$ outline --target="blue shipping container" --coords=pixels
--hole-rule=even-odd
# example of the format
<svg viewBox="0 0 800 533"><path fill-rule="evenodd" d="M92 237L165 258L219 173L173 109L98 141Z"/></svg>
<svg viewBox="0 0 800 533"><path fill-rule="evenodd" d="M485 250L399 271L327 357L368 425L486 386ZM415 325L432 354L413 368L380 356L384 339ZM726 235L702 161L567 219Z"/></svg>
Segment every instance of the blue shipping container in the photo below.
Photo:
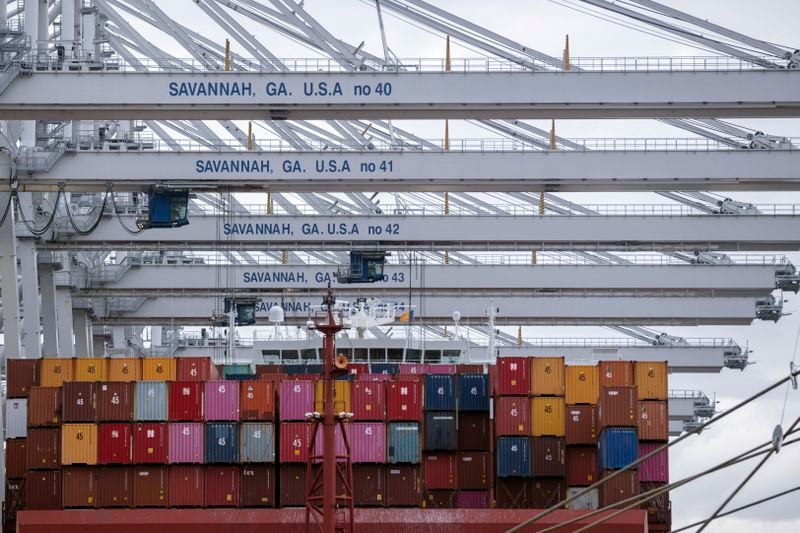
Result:
<svg viewBox="0 0 800 533"><path fill-rule="evenodd" d="M637 436L637 432L635 428L605 428L601 432L598 444L599 466L600 470L611 469L620 469L637 460L638 449Z"/></svg>
<svg viewBox="0 0 800 533"><path fill-rule="evenodd" d="M323 369L322 365L318 364L286 364L283 368L283 373L290 375L296 375L319 374L321 373Z"/></svg>
<svg viewBox="0 0 800 533"><path fill-rule="evenodd" d="M389 424L387 448L387 462L392 463L420 463L420 445L419 424L415 422L397 422Z"/></svg>
<svg viewBox="0 0 800 533"><path fill-rule="evenodd" d="M235 381L250 381L259 379L258 375L254 374L228 374L225 378L226 380Z"/></svg>
<svg viewBox="0 0 800 533"><path fill-rule="evenodd" d="M459 376L459 384L458 407L459 411L489 411L488 375L484 374L464 374Z"/></svg>
<svg viewBox="0 0 800 533"><path fill-rule="evenodd" d="M531 437L499 437L497 443L496 457L497 461L497 477L531 477Z"/></svg>
<svg viewBox="0 0 800 533"><path fill-rule="evenodd" d="M140 381L135 383L134 396L134 421L167 421L168 417L168 400L167 383L163 381Z"/></svg>
<svg viewBox="0 0 800 533"><path fill-rule="evenodd" d="M251 374L252 370L250 364L245 364L228 364L222 365L221 372L221 379L229 379L228 376L233 375Z"/></svg>
<svg viewBox="0 0 800 533"><path fill-rule="evenodd" d="M207 423L205 427L205 459L206 463L234 463L238 462L239 450L239 439L237 423L221 422Z"/></svg>
<svg viewBox="0 0 800 533"><path fill-rule="evenodd" d="M372 363L370 366L370 373L377 374L389 374L394 375L399 374L400 370L399 364L395 363Z"/></svg>
<svg viewBox="0 0 800 533"><path fill-rule="evenodd" d="M428 374L425 379L424 402L424 409L428 411L455 411L456 407L455 394L455 375L443 374Z"/></svg>
<svg viewBox="0 0 800 533"><path fill-rule="evenodd" d="M424 435L425 445L425 450L430 451L456 451L458 439L456 416L455 410L451 412L426 412L425 417Z"/></svg>

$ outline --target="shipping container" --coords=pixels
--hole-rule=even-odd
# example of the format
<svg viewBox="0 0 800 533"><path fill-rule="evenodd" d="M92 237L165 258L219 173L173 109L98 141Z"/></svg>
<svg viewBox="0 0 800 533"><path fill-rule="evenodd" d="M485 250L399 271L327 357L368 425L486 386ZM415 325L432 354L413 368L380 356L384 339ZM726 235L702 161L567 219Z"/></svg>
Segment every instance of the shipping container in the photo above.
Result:
<svg viewBox="0 0 800 533"><path fill-rule="evenodd" d="M371 382L385 382L392 381L395 375L387 374L364 373L356 375L356 381Z"/></svg>
<svg viewBox="0 0 800 533"><path fill-rule="evenodd" d="M41 469L53 469L58 468L61 464L61 428L30 428L26 443L26 462L28 470Z"/></svg>
<svg viewBox="0 0 800 533"><path fill-rule="evenodd" d="M169 470L167 466L139 466L134 468L133 477L133 496L132 505L137 508L148 507L167 507L169 494L168 490Z"/></svg>
<svg viewBox="0 0 800 533"><path fill-rule="evenodd" d="M597 488L591 490L567 504L567 507L572 510L597 510L599 507L599 493ZM567 500L586 490L586 487L567 487Z"/></svg>
<svg viewBox="0 0 800 533"><path fill-rule="evenodd" d="M279 502L281 507L305 507L307 490L306 481L306 464L293 464L281 464L279 470L280 486L279 484L280 495Z"/></svg>
<svg viewBox="0 0 800 533"><path fill-rule="evenodd" d="M86 382L103 382L108 381L108 359L104 358L88 357L77 357L74 363L74 380Z"/></svg>
<svg viewBox="0 0 800 533"><path fill-rule="evenodd" d="M566 470L567 484L570 486L588 486L593 484L599 479L598 474L598 454L596 446L568 446L566 452Z"/></svg>
<svg viewBox="0 0 800 533"><path fill-rule="evenodd" d="M566 405L565 427L566 445L596 445L599 433L597 405Z"/></svg>
<svg viewBox="0 0 800 533"><path fill-rule="evenodd" d="M559 503L565 500L567 485L565 479L553 478L534 478L531 484L531 504L533 508L542 509L546 509Z"/></svg>
<svg viewBox="0 0 800 533"><path fill-rule="evenodd" d="M460 452L457 456L457 488L460 490L488 490L492 485L492 460L490 454L483 452Z"/></svg>
<svg viewBox="0 0 800 533"><path fill-rule="evenodd" d="M19 479L24 478L27 467L27 439L9 439L5 441L5 478L10 479Z"/></svg>
<svg viewBox="0 0 800 533"><path fill-rule="evenodd" d="M372 374L379 374L396 375L400 373L399 364L395 363L371 363L369 373Z"/></svg>
<svg viewBox="0 0 800 533"><path fill-rule="evenodd" d="M229 375L246 374L250 374L252 370L250 363L231 363L227 364L220 365L220 370L221 376L220 376L224 381Z"/></svg>
<svg viewBox="0 0 800 533"><path fill-rule="evenodd" d="M387 445L387 463L420 463L420 427L418 423L412 422L394 422L388 424Z"/></svg>
<svg viewBox="0 0 800 533"><path fill-rule="evenodd" d="M530 361L530 369L531 381L530 388L532 396L565 396L565 368L564 357L532 357Z"/></svg>
<svg viewBox="0 0 800 533"><path fill-rule="evenodd" d="M108 381L113 382L134 382L142 380L142 360L139 358L133 358L122 357L118 358L108 358Z"/></svg>
<svg viewBox="0 0 800 533"><path fill-rule="evenodd" d="M142 380L147 381L176 381L176 359L171 357L148 357L142 359Z"/></svg>
<svg viewBox="0 0 800 533"><path fill-rule="evenodd" d="M207 466L205 474L205 507L239 507L240 494L239 492L240 486L240 467L236 466Z"/></svg>
<svg viewBox="0 0 800 533"><path fill-rule="evenodd" d="M429 364L425 364L425 374L456 374L456 365L452 364L440 363L433 363Z"/></svg>
<svg viewBox="0 0 800 533"><path fill-rule="evenodd" d="M524 509L531 508L532 484L533 479L518 477L509 477L507 478L497 478L495 484L495 500L496 508L501 509Z"/></svg>
<svg viewBox="0 0 800 533"><path fill-rule="evenodd" d="M620 473L613 478L608 479L598 487L599 491L599 501L600 507L605 507L633 497L639 494L639 488L638 473L634 470L628 470ZM601 480L616 472L602 472Z"/></svg>
<svg viewBox="0 0 800 533"><path fill-rule="evenodd" d="M496 454L496 476L500 478L505 477L531 477L531 437L500 437L497 439Z"/></svg>
<svg viewBox="0 0 800 533"><path fill-rule="evenodd" d="M97 506L101 508L127 508L131 507L133 500L133 469L129 467L102 467L98 469L98 483Z"/></svg>
<svg viewBox="0 0 800 533"><path fill-rule="evenodd" d="M103 383L98 383L96 387L96 402L97 420L101 422L130 422L133 417L133 384L126 382L107 382Z"/></svg>
<svg viewBox="0 0 800 533"><path fill-rule="evenodd" d="M296 380L298 381L283 381L280 385L280 392L278 400L279 414L280 421L294 421L305 420L307 413L313 412L314 404L314 386L312 381Z"/></svg>
<svg viewBox="0 0 800 533"><path fill-rule="evenodd" d="M27 436L28 416L27 410L28 400L25 398L18 398L14 399L10 398L6 401L6 406L5 434L6 438L24 438Z"/></svg>
<svg viewBox="0 0 800 533"><path fill-rule="evenodd" d="M531 416L531 405L530 398L526 397L496 397L494 413L495 421L495 432L496 436L530 436L532 432L530 416Z"/></svg>
<svg viewBox="0 0 800 533"><path fill-rule="evenodd" d="M176 381L168 383L168 417L170 421L176 421L199 422L203 421L203 383L196 381Z"/></svg>
<svg viewBox="0 0 800 533"><path fill-rule="evenodd" d="M458 449L457 417L455 412L436 412L425 412L424 437L424 449L430 451L454 451Z"/></svg>
<svg viewBox="0 0 800 533"><path fill-rule="evenodd" d="M93 424L64 424L61 429L61 465L67 465L78 464L93 465L97 464L97 425Z"/></svg>
<svg viewBox="0 0 800 533"><path fill-rule="evenodd" d="M243 507L274 507L276 504L276 472L274 465L258 464L240 465L240 505Z"/></svg>
<svg viewBox="0 0 800 533"><path fill-rule="evenodd" d="M62 508L62 488L61 471L32 471L27 474L25 482L25 501L24 510L57 510Z"/></svg>
<svg viewBox="0 0 800 533"><path fill-rule="evenodd" d="M23 398L27 397L30 387L39 385L39 363L40 359L25 359L5 358L6 366L6 398Z"/></svg>
<svg viewBox="0 0 800 533"><path fill-rule="evenodd" d="M635 384L638 389L638 395L640 400L657 400L666 401L668 398L668 366L666 361L661 362L635 362L634 366Z"/></svg>
<svg viewBox="0 0 800 533"><path fill-rule="evenodd" d="M601 392L598 407L598 412L601 429L607 427L634 427L638 424L637 401L636 387L632 386L612 386L608 387L601 387Z"/></svg>
<svg viewBox="0 0 800 533"><path fill-rule="evenodd" d="M399 375L423 375L427 373L427 365L419 363L399 363Z"/></svg>
<svg viewBox="0 0 800 533"><path fill-rule="evenodd" d="M598 364L600 382L600 387L609 387L634 386L634 366L632 361L618 361L600 361Z"/></svg>
<svg viewBox="0 0 800 533"><path fill-rule="evenodd" d="M243 463L275 463L275 436L274 425L270 422L246 422L241 424L240 431L240 448L239 461Z"/></svg>
<svg viewBox="0 0 800 533"><path fill-rule="evenodd" d="M280 463L306 463L308 460L308 448L311 437L311 424L306 422L287 422L281 424L279 429L280 447Z"/></svg>
<svg viewBox="0 0 800 533"><path fill-rule="evenodd" d="M96 419L95 396L96 387L95 383L89 382L65 382L63 385L62 416L63 422L94 422Z"/></svg>
<svg viewBox="0 0 800 533"><path fill-rule="evenodd" d="M530 393L530 359L526 357L499 357L497 361L496 369L497 373L497 378L495 391L495 395L504 396L528 396Z"/></svg>
<svg viewBox="0 0 800 533"><path fill-rule="evenodd" d="M335 452L336 456L341 457L346 454L346 449L340 427L338 424L334 427L335 447ZM320 423L316 432L314 449L312 455L321 457L324 453L324 446L323 427ZM311 424L310 432L313 436L313 424ZM314 462L321 462L320 458L314 460Z"/></svg>
<svg viewBox="0 0 800 533"><path fill-rule="evenodd" d="M27 419L29 427L41 427L58 426L61 422L62 391L60 387L31 387L29 393L27 409Z"/></svg>
<svg viewBox="0 0 800 533"><path fill-rule="evenodd" d="M489 502L489 492L485 491L459 491L457 497L457 508L466 509L486 509L490 507Z"/></svg>
<svg viewBox="0 0 800 533"><path fill-rule="evenodd" d="M563 397L535 397L531 399L531 409L532 435L536 437L541 436L550 436L565 437L565 402Z"/></svg>
<svg viewBox="0 0 800 533"><path fill-rule="evenodd" d="M130 464L132 460L132 426L128 423L102 423L98 425L98 454L97 461L99 465L114 464Z"/></svg>
<svg viewBox="0 0 800 533"><path fill-rule="evenodd" d="M62 469L62 505L64 509L71 508L95 508L97 503L97 470L93 467L66 467Z"/></svg>
<svg viewBox="0 0 800 533"><path fill-rule="evenodd" d="M486 367L482 364L456 364L456 374L460 375L463 374L487 374Z"/></svg>
<svg viewBox="0 0 800 533"><path fill-rule="evenodd" d="M194 507L198 508L203 507L205 500L205 467L197 465L178 465L169 467L168 484L168 503L169 507Z"/></svg>
<svg viewBox="0 0 800 533"><path fill-rule="evenodd" d="M490 403L488 382L488 375L484 374L462 374L458 376L458 411L489 411L490 407Z"/></svg>
<svg viewBox="0 0 800 533"><path fill-rule="evenodd" d="M422 504L422 508L437 509L452 509L456 507L456 491L448 490L427 490L423 493Z"/></svg>
<svg viewBox="0 0 800 533"><path fill-rule="evenodd" d="M387 439L386 424L382 422L354 422L347 424L346 428L351 454L351 462L356 463L385 463L386 459Z"/></svg>
<svg viewBox="0 0 800 533"><path fill-rule="evenodd" d="M352 466L353 472L353 496L355 505L361 507L382 507L385 505L386 483L386 466L375 464L356 464Z"/></svg>
<svg viewBox="0 0 800 533"><path fill-rule="evenodd" d="M350 399L351 389L351 381L334 380L334 413L350 412L351 398ZM314 391L315 389L314 411L321 413L324 411L323 404L323 400L324 380L318 380L315 383Z"/></svg>
<svg viewBox="0 0 800 533"><path fill-rule="evenodd" d="M351 403L354 421L383 421L386 417L386 388L384 382L356 381L351 385Z"/></svg>
<svg viewBox="0 0 800 533"><path fill-rule="evenodd" d="M601 431L598 443L599 465L599 470L614 469L620 469L635 461L638 457L638 450L636 428L606 428Z"/></svg>
<svg viewBox="0 0 800 533"><path fill-rule="evenodd" d="M669 436L668 401L638 401L638 438L642 441L667 441Z"/></svg>
<svg viewBox="0 0 800 533"><path fill-rule="evenodd" d="M168 397L167 382L163 381L139 381L135 385L134 420L139 421L159 421L163 422L168 420Z"/></svg>
<svg viewBox="0 0 800 533"><path fill-rule="evenodd" d="M275 417L275 382L271 380L249 380L240 383L240 419L243 421L273 421Z"/></svg>
<svg viewBox="0 0 800 533"><path fill-rule="evenodd" d="M671 506L669 498L669 492L661 492L659 495L654 497L641 506L647 510L649 529L651 531L670 531L672 522L671 517ZM664 488L665 484L663 483L644 482L640 480L640 494Z"/></svg>
<svg viewBox="0 0 800 533"><path fill-rule="evenodd" d="M490 432L491 422L488 413L470 412L458 414L458 449L462 451L488 451L491 439Z"/></svg>
<svg viewBox="0 0 800 533"><path fill-rule="evenodd" d="M347 370L348 374L356 375L369 373L369 365L366 363L349 363L347 366ZM261 365L257 365L257 374L258 372L258 367Z"/></svg>
<svg viewBox="0 0 800 533"><path fill-rule="evenodd" d="M386 385L387 389L387 415L389 421L401 421L405 420L414 421L421 421L423 412L422 382L406 380L389 381Z"/></svg>
<svg viewBox="0 0 800 533"><path fill-rule="evenodd" d="M134 464L166 464L168 460L168 453L169 449L168 440L168 425L164 423L147 422L149 423L138 423L133 425L133 438L132 455Z"/></svg>
<svg viewBox="0 0 800 533"><path fill-rule="evenodd" d="M43 387L61 387L64 382L74 381L74 359L70 358L51 358L47 357L39 360L39 385Z"/></svg>
<svg viewBox="0 0 800 533"><path fill-rule="evenodd" d="M238 462L239 456L239 431L237 423L225 422L215 422L205 424L205 463L234 463Z"/></svg>
<svg viewBox="0 0 800 533"><path fill-rule="evenodd" d="M425 490L455 490L458 486L457 480L458 464L456 453L427 453L423 455L422 467L423 466L423 481Z"/></svg>
<svg viewBox="0 0 800 533"><path fill-rule="evenodd" d="M4 516L4 524L6 527L6 531L13 532L17 531L15 527L17 511L24 509L25 487L25 479L7 479L5 485Z"/></svg>
<svg viewBox="0 0 800 533"><path fill-rule="evenodd" d="M386 503L387 507L420 507L422 498L421 489L420 470L418 465L390 465L386 471Z"/></svg>
<svg viewBox="0 0 800 533"><path fill-rule="evenodd" d="M554 437L535 437L532 441L532 475L535 477L566 477L565 454L566 447L564 438Z"/></svg>
<svg viewBox="0 0 800 533"><path fill-rule="evenodd" d="M599 371L597 366L587 365L571 365L565 367L566 372L565 377L566 403L571 405L578 404L597 404L599 397Z"/></svg>
<svg viewBox="0 0 800 533"><path fill-rule="evenodd" d="M173 464L178 463L189 463L200 464L205 462L205 435L203 423L191 422L173 422L168 425L168 461Z"/></svg>
<svg viewBox="0 0 800 533"><path fill-rule="evenodd" d="M216 367L210 357L178 357L176 360L176 381L211 381L219 379L219 375Z"/></svg>
<svg viewBox="0 0 800 533"><path fill-rule="evenodd" d="M665 449L652 457L644 461L638 465L639 475L639 481L644 482L667 483L669 480L669 451ZM650 443L640 442L638 449L638 459L654 451L664 445L664 443Z"/></svg>
<svg viewBox="0 0 800 533"><path fill-rule="evenodd" d="M455 375L449 374L428 374L425 376L424 393L424 409L427 411L455 411L456 407L456 380Z"/></svg>

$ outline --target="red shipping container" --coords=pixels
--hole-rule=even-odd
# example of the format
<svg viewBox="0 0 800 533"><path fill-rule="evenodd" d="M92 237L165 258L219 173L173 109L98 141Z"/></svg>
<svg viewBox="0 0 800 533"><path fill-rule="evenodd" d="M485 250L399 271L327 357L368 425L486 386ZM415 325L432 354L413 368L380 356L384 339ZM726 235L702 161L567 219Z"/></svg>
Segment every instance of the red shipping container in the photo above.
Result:
<svg viewBox="0 0 800 533"><path fill-rule="evenodd" d="M24 509L24 480L16 480L8 479L5 485L5 498L4 502L5 512L5 523L7 526L7 531L16 531L15 527L17 511Z"/></svg>
<svg viewBox="0 0 800 533"><path fill-rule="evenodd" d="M134 386L132 382L109 382L98 384L96 394L97 416L97 420L101 422L130 422L133 417L133 388Z"/></svg>
<svg viewBox="0 0 800 533"><path fill-rule="evenodd" d="M399 363L399 375L423 375L429 373L426 369L427 365L415 363Z"/></svg>
<svg viewBox="0 0 800 533"><path fill-rule="evenodd" d="M298 462L303 463L309 462L308 447L311 437L311 424L306 422L286 422L281 424L279 429L280 437L280 463L287 463Z"/></svg>
<svg viewBox="0 0 800 533"><path fill-rule="evenodd" d="M598 410L600 423L600 428L611 427L636 427L638 422L636 386L612 386L610 387L601 387Z"/></svg>
<svg viewBox="0 0 800 533"><path fill-rule="evenodd" d="M348 363L347 370L348 374L352 374L357 376L361 374L365 374L369 373L369 363Z"/></svg>
<svg viewBox="0 0 800 533"><path fill-rule="evenodd" d="M386 503L388 507L420 507L422 498L421 490L420 471L419 466L415 465L392 465L387 468Z"/></svg>
<svg viewBox="0 0 800 533"><path fill-rule="evenodd" d="M423 475L424 485L426 490L455 490L457 486L457 476L458 466L456 454L452 453L428 453L423 455Z"/></svg>
<svg viewBox="0 0 800 533"><path fill-rule="evenodd" d="M60 467L61 463L61 432L60 428L29 428L26 445L27 455L27 466L28 470L41 469L56 469Z"/></svg>
<svg viewBox="0 0 800 533"><path fill-rule="evenodd" d="M363 374L358 374L356 379L359 381L380 381L385 382L392 381L393 375L389 374L361 373Z"/></svg>
<svg viewBox="0 0 800 533"><path fill-rule="evenodd" d="M667 483L669 480L669 454L667 448L654 456L640 463L638 467L639 473L639 482L648 482ZM664 445L664 443L649 443L639 442L638 457L642 457L652 452L658 448Z"/></svg>
<svg viewBox="0 0 800 533"><path fill-rule="evenodd" d="M98 464L131 464L131 424L119 423L101 423L98 428Z"/></svg>
<svg viewBox="0 0 800 533"><path fill-rule="evenodd" d="M6 440L5 459L5 477L8 479L19 479L24 478L27 464L27 451L26 447L27 439L12 439Z"/></svg>
<svg viewBox="0 0 800 533"><path fill-rule="evenodd" d="M276 504L276 488L275 465L258 465L252 464L240 466L240 503L242 507L274 507Z"/></svg>
<svg viewBox="0 0 800 533"><path fill-rule="evenodd" d="M134 468L133 477L133 507L167 507L168 503L168 479L169 475L167 466L151 466L147 467L142 466Z"/></svg>
<svg viewBox="0 0 800 533"><path fill-rule="evenodd" d="M279 468L280 482L280 507L304 507L306 500L306 493L307 489L306 484L306 464L281 464Z"/></svg>
<svg viewBox="0 0 800 533"><path fill-rule="evenodd" d="M176 381L210 381L219 379L219 375L216 367L213 363L210 357L178 357L176 363Z"/></svg>
<svg viewBox="0 0 800 533"><path fill-rule="evenodd" d="M19 359L6 357L7 389L6 394L7 398L27 398L30 388L39 384L39 359Z"/></svg>
<svg viewBox="0 0 800 533"><path fill-rule="evenodd" d="M638 473L634 470L626 470L617 475L613 479L609 479L599 486L599 503L602 508L622 501L635 496L639 494L639 488ZM617 471L604 471L601 476L602 480Z"/></svg>
<svg viewBox="0 0 800 533"><path fill-rule="evenodd" d="M60 471L37 471L27 473L25 484L25 510L57 510L62 508L62 480Z"/></svg>
<svg viewBox="0 0 800 533"><path fill-rule="evenodd" d="M417 381L405 380L387 382L387 412L389 421L421 421L423 416L422 407L423 402L422 387L422 383Z"/></svg>
<svg viewBox="0 0 800 533"><path fill-rule="evenodd" d="M459 491L457 498L457 507L463 509L480 509L489 508L489 493L486 491Z"/></svg>
<svg viewBox="0 0 800 533"><path fill-rule="evenodd" d="M531 508L532 484L533 480L529 478L496 478L495 497L496 507L500 509L524 509Z"/></svg>
<svg viewBox="0 0 800 533"><path fill-rule="evenodd" d="M238 507L240 498L239 490L240 486L238 466L207 466L205 474L205 507Z"/></svg>
<svg viewBox="0 0 800 533"><path fill-rule="evenodd" d="M566 453L566 462L567 482L568 486L588 486L594 484L598 479L598 450L596 446L568 446Z"/></svg>
<svg viewBox="0 0 800 533"><path fill-rule="evenodd" d="M283 365L277 364L257 364L255 367L255 374L261 379L272 379L278 374L283 374Z"/></svg>
<svg viewBox="0 0 800 533"><path fill-rule="evenodd" d="M134 464L163 464L167 463L168 453L168 426L164 423L138 423L134 425L133 434L133 460Z"/></svg>
<svg viewBox="0 0 800 533"><path fill-rule="evenodd" d="M29 427L48 427L61 425L61 417L62 393L61 387L31 387L28 395L27 418Z"/></svg>
<svg viewBox="0 0 800 533"><path fill-rule="evenodd" d="M279 402L279 417L281 421L305 420L305 414L314 411L314 385L313 381L305 380L282 381L280 385Z"/></svg>
<svg viewBox="0 0 800 533"><path fill-rule="evenodd" d="M425 371L426 374L456 374L456 365L452 364L433 363L425 365L427 367Z"/></svg>
<svg viewBox="0 0 800 533"><path fill-rule="evenodd" d="M457 454L457 485L459 490L488 490L492 485L492 462L490 454L483 452L462 452Z"/></svg>
<svg viewBox="0 0 800 533"><path fill-rule="evenodd" d="M597 406L593 405L566 405L566 421L565 428L567 445L596 445L598 441L599 433Z"/></svg>
<svg viewBox="0 0 800 533"><path fill-rule="evenodd" d="M483 364L456 364L456 373L460 375L465 374L487 374Z"/></svg>
<svg viewBox="0 0 800 533"><path fill-rule="evenodd" d="M546 509L566 499L567 484L565 479L545 478L534 478L531 484L531 498L530 502L532 507L538 509Z"/></svg>
<svg viewBox="0 0 800 533"><path fill-rule="evenodd" d="M274 420L275 412L275 382L271 380L254 380L250 381L243 381L240 386L240 418L244 421L270 421Z"/></svg>
<svg viewBox="0 0 800 533"><path fill-rule="evenodd" d="M101 508L128 508L132 505L133 482L133 469L129 467L106 467L98 469L98 483L97 506Z"/></svg>
<svg viewBox="0 0 800 533"><path fill-rule="evenodd" d="M523 357L501 357L497 359L497 376L495 394L499 396L507 395L512 396L516 395L525 396L530 395L530 363L529 358Z"/></svg>
<svg viewBox="0 0 800 533"><path fill-rule="evenodd" d="M168 407L168 417L170 421L190 421L199 422L203 420L203 383L199 381L174 381L167 384L169 390Z"/></svg>
<svg viewBox="0 0 800 533"><path fill-rule="evenodd" d="M488 413L478 412L462 412L458 414L458 449L461 451L488 451L490 444L490 436L491 422Z"/></svg>
<svg viewBox="0 0 800 533"><path fill-rule="evenodd" d="M353 413L353 420L358 421L383 421L386 417L386 386L385 382L379 381L357 381L352 383L351 388L351 409Z"/></svg>
<svg viewBox="0 0 800 533"><path fill-rule="evenodd" d="M96 383L92 382L64 382L63 387L62 416L63 422L93 422L96 420L95 397Z"/></svg>
<svg viewBox="0 0 800 533"><path fill-rule="evenodd" d="M536 437L532 439L531 452L531 463L532 473L534 477L563 477L566 475L565 458L565 439L557 437Z"/></svg>
<svg viewBox="0 0 800 533"><path fill-rule="evenodd" d="M381 507L385 506L386 478L385 468L383 465L365 464L353 465L353 490L354 504L358 506Z"/></svg>
<svg viewBox="0 0 800 533"><path fill-rule="evenodd" d="M669 426L668 416L668 401L638 401L638 438L642 441L668 441L668 435Z"/></svg>
<svg viewBox="0 0 800 533"><path fill-rule="evenodd" d="M169 507L201 507L204 505L205 483L205 471L204 467L195 465L183 465L169 467L168 492L168 497Z"/></svg>
<svg viewBox="0 0 800 533"><path fill-rule="evenodd" d="M62 470L62 502L63 508L95 508L97 496L97 469L93 467L64 467Z"/></svg>
<svg viewBox="0 0 800 533"><path fill-rule="evenodd" d="M634 363L631 361L602 361L598 362L599 382L600 387L629 386L634 386Z"/></svg>
<svg viewBox="0 0 800 533"><path fill-rule="evenodd" d="M456 507L456 491L438 490L426 491L423 496L422 507L432 509L451 509Z"/></svg>
<svg viewBox="0 0 800 533"><path fill-rule="evenodd" d="M526 397L499 397L495 399L495 432L496 436L530 436L532 433L530 417L531 413L530 399Z"/></svg>

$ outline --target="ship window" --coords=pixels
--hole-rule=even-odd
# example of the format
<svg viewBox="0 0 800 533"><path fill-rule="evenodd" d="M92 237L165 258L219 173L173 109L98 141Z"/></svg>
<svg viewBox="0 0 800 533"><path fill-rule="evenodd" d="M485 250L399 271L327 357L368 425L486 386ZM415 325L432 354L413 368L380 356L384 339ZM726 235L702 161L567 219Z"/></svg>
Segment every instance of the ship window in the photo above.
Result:
<svg viewBox="0 0 800 533"><path fill-rule="evenodd" d="M317 350L315 349L305 349L301 351L301 355L303 360L316 360L317 358Z"/></svg>
<svg viewBox="0 0 800 533"><path fill-rule="evenodd" d="M394 362L398 362L403 360L403 348L389 348L387 356L388 361Z"/></svg>
<svg viewBox="0 0 800 533"><path fill-rule="evenodd" d="M420 362L421 360L422 351L418 349L406 349L406 361L411 362Z"/></svg>
<svg viewBox="0 0 800 533"><path fill-rule="evenodd" d="M287 359L298 359L299 355L297 350L283 350L282 353L282 357L284 360Z"/></svg>
<svg viewBox="0 0 800 533"><path fill-rule="evenodd" d="M460 358L461 354L461 350L444 350L442 354L443 359L449 362L456 362Z"/></svg>
<svg viewBox="0 0 800 533"><path fill-rule="evenodd" d="M354 348L354 353L353 360L356 361L366 361L367 357L367 349L365 348Z"/></svg>
<svg viewBox="0 0 800 533"><path fill-rule="evenodd" d="M380 362L386 360L386 350L382 348L373 348L369 350L370 358L371 362Z"/></svg>
<svg viewBox="0 0 800 533"><path fill-rule="evenodd" d="M441 357L442 353L441 350L425 350L425 355L424 359L426 363L437 363L441 361Z"/></svg>

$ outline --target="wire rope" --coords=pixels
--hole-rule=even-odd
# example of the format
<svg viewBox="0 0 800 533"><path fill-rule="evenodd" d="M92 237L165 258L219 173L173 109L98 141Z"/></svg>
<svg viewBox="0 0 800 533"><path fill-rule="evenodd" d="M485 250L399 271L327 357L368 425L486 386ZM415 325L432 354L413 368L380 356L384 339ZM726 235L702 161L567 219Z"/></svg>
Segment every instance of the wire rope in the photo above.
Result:
<svg viewBox="0 0 800 533"><path fill-rule="evenodd" d="M67 213L67 217L73 230L81 236L86 236L94 232L99 225L101 221L107 205L108 199L111 193L111 186L109 185L106 190L97 218L87 230L84 230L78 227L73 218L69 205L65 201L65 208Z"/></svg>
<svg viewBox="0 0 800 533"><path fill-rule="evenodd" d="M35 236L42 236L48 231L54 222L59 202L63 194L63 187L59 187L57 195L53 205L53 208L48 220L42 228L37 228L33 227L31 222L26 217L19 198L19 193L13 190L11 194L19 214L20 219L28 231Z"/></svg>
<svg viewBox="0 0 800 533"><path fill-rule="evenodd" d="M135 230L130 229L123 221L116 200L116 195L112 190L110 191L112 203L112 208L119 223L122 228L128 233L132 235L136 235L140 234L146 230L146 228L142 227Z"/></svg>

